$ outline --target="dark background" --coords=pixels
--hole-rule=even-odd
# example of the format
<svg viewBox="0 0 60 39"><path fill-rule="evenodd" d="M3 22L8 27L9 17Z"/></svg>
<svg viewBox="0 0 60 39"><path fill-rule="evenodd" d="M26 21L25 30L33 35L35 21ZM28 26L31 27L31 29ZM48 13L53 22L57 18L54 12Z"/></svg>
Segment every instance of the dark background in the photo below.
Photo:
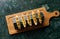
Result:
<svg viewBox="0 0 60 39"><path fill-rule="evenodd" d="M12 35L9 35L6 21L5 16L11 14L24 11L37 8L41 7L43 5L48 5L49 7L48 11L51 12L55 10L56 10L60 11L60 0L0 0L0 39L60 39L60 17L51 19L50 22L50 23L49 27L42 29L30 31L19 34L14 35L10 36Z"/></svg>

